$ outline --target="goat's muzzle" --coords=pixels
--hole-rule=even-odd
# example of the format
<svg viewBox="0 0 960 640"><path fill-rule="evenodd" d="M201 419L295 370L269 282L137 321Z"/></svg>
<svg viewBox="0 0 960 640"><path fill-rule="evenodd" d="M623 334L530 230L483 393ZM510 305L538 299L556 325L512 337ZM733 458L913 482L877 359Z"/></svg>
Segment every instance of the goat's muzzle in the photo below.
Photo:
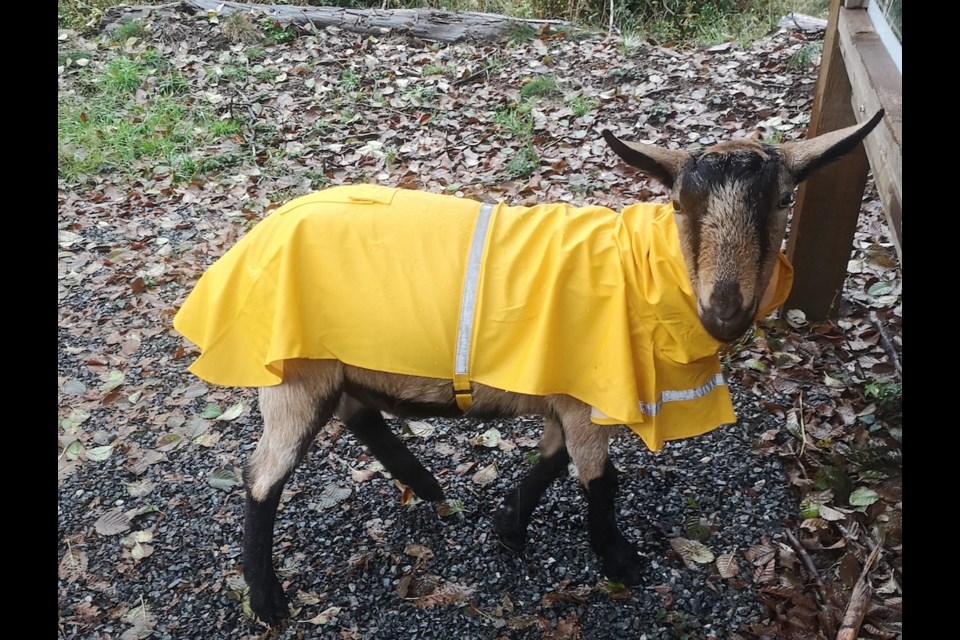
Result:
<svg viewBox="0 0 960 640"><path fill-rule="evenodd" d="M714 287L709 300L709 306L705 307L700 304L699 313L700 321L711 336L722 342L732 342L739 338L752 323L756 305L745 306L739 285L735 283L719 283Z"/></svg>

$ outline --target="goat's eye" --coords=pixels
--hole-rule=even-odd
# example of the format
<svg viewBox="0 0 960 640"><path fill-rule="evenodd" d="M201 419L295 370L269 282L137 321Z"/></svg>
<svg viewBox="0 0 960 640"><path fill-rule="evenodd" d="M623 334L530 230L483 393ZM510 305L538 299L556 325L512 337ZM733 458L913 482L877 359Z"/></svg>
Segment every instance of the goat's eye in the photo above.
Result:
<svg viewBox="0 0 960 640"><path fill-rule="evenodd" d="M794 203L795 199L795 195L793 191L781 195L778 205L781 208L786 208L790 206Z"/></svg>
<svg viewBox="0 0 960 640"><path fill-rule="evenodd" d="M675 213L683 213L682 208L680 203L678 199L673 199L672 202L672 206L674 210Z"/></svg>

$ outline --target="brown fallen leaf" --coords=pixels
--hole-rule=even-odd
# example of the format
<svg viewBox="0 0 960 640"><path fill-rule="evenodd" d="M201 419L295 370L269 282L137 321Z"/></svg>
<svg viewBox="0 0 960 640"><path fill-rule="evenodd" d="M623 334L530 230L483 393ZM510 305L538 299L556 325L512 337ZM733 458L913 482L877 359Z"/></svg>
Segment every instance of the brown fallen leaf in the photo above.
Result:
<svg viewBox="0 0 960 640"><path fill-rule="evenodd" d="M115 535L129 529L131 525L131 519L122 509L116 508L105 513L95 522L94 527L97 533L106 536Z"/></svg>

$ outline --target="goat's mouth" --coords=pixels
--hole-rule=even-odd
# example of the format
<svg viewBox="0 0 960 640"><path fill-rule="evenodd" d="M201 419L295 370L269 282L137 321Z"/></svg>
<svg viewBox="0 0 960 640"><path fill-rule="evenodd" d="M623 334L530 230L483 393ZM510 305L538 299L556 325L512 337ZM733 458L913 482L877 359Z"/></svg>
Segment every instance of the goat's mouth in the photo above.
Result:
<svg viewBox="0 0 960 640"><path fill-rule="evenodd" d="M715 313L710 309L699 309L699 317L702 325L711 336L722 343L731 343L740 338L753 322L754 311L748 308L741 309L733 314L729 314L725 317Z"/></svg>

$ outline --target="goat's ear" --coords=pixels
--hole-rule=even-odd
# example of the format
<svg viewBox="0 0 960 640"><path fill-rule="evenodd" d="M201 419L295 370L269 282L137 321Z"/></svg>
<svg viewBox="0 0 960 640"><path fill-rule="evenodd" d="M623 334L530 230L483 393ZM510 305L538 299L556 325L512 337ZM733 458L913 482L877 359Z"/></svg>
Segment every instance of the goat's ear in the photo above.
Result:
<svg viewBox="0 0 960 640"><path fill-rule="evenodd" d="M601 133L609 146L626 162L654 178L668 188L672 188L678 173L691 156L688 152L684 151L666 149L657 146L639 143L620 141L610 130L605 130Z"/></svg>
<svg viewBox="0 0 960 640"><path fill-rule="evenodd" d="M827 133L808 140L783 144L780 148L789 169L798 183L810 176L816 170L852 151L880 121L885 113L882 109L866 122Z"/></svg>

